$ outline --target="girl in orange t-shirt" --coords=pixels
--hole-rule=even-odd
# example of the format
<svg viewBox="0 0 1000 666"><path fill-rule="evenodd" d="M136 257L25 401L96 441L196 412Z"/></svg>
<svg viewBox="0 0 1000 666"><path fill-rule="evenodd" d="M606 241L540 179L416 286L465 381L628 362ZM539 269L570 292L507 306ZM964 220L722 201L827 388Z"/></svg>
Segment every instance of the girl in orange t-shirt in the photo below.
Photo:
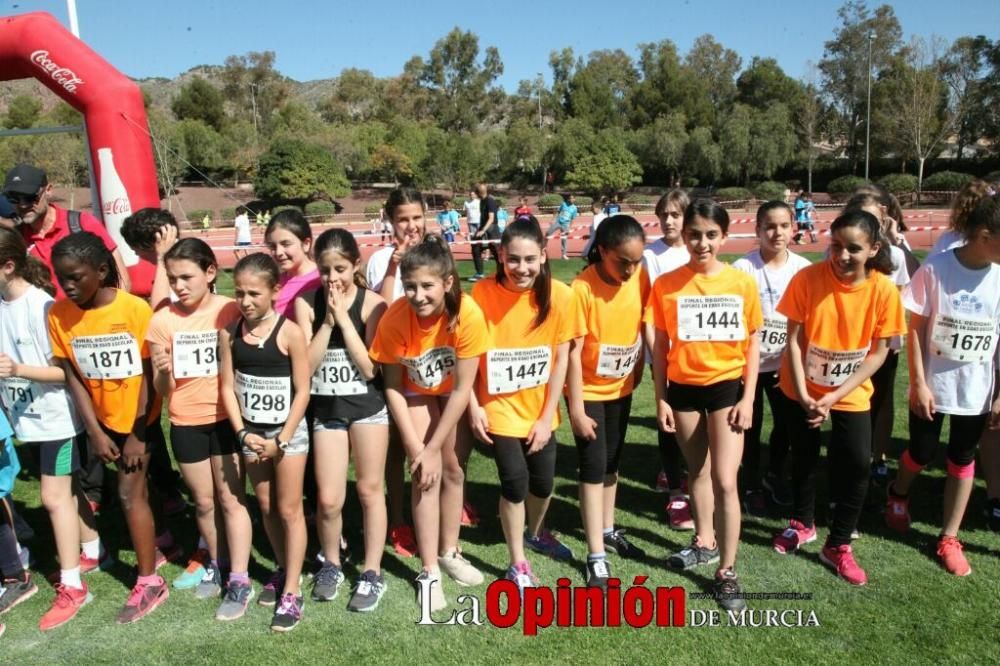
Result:
<svg viewBox="0 0 1000 666"><path fill-rule="evenodd" d="M49 313L49 330L54 357L64 369L69 387L88 434L92 450L107 463L117 462L119 493L122 497L125 516L137 561L138 579L125 605L116 617L123 624L137 621L158 607L170 594L166 583L156 572L155 535L153 516L148 500L146 475L151 456L146 433L148 406L154 404L148 348L145 338L152 311L146 302L117 288L120 281L115 260L98 236L80 231L64 238L54 246L52 254L53 269L68 299L55 302Z"/></svg>
<svg viewBox="0 0 1000 666"><path fill-rule="evenodd" d="M864 586L868 576L853 558L851 541L867 493L872 434L869 411L872 392L871 376L887 358L889 338L905 333L905 323L900 294L888 277L893 268L888 246L877 219L868 212L854 211L843 214L832 223L829 260L803 269L794 276L776 309L787 318L787 345L779 374L780 387L786 398L785 414L792 450L793 486L793 512L788 528L774 537L773 546L778 553L791 553L817 538L814 520L816 477L820 446L820 426L829 419L833 426L828 451L833 508L830 532L819 558L850 583Z"/></svg>
<svg viewBox="0 0 1000 666"><path fill-rule="evenodd" d="M446 242L440 236L430 235L404 253L400 268L405 297L393 303L382 318L369 352L372 359L382 365L388 407L400 434L401 442L409 460L412 479L412 508L423 571L418 578L418 597L429 590L431 610L440 610L447 605L441 584L439 566L462 586L482 584L484 576L463 557L458 547L464 480L464 465L470 452L467 441L456 445L455 428L468 405L478 369L479 358L489 347L483 314L472 298L462 294L454 261Z"/></svg>
<svg viewBox="0 0 1000 666"><path fill-rule="evenodd" d="M572 283L575 313L567 379L568 409L579 460L581 511L588 549L587 585L605 588L611 575L605 552L609 549L626 559L640 559L645 555L642 550L625 538L623 530L614 529L614 511L620 458L624 444L634 388L641 378L642 330L643 311L649 291L648 280L641 266L645 237L642 227L633 217L615 214L598 227L593 245L587 258L589 265Z"/></svg>
<svg viewBox="0 0 1000 666"><path fill-rule="evenodd" d="M522 589L535 586L535 577L525 555L525 546L559 559L570 559L573 553L542 525L553 488L557 443L553 433L559 422L558 401L565 383L571 334L572 292L567 285L552 279L545 251L545 239L537 220L530 215L510 223L502 234L497 275L477 282L471 295L483 310L490 337L489 350L480 363L477 392L472 395L469 411L472 430L477 438L493 447L500 481L499 512L511 561L506 576Z"/></svg>
<svg viewBox="0 0 1000 666"><path fill-rule="evenodd" d="M224 621L243 616L251 593L248 571L252 531L244 490L245 480L234 430L228 420L219 390L218 332L240 318L235 301L211 292L218 268L215 256L206 242L196 238L184 238L165 252L164 261L168 283L179 299L154 313L147 335L153 364L153 383L158 393L167 399L170 422L171 446L182 475L195 503L197 527L204 543L204 550L192 559L200 562L204 572L200 582L192 580L198 598L216 598L223 589L222 568L231 571L225 587L225 598L217 616ZM216 514L216 504L222 510L221 522ZM225 526L223 531L217 531L216 524Z"/></svg>
<svg viewBox="0 0 1000 666"><path fill-rule="evenodd" d="M737 479L742 453L744 430L750 427L759 365L759 338L756 333L763 323L757 286L752 277L720 261L718 254L726 240L729 223L727 211L712 200L696 200L685 209L682 232L690 257L687 264L656 279L647 314L656 327L653 355L654 388L657 402L657 421L661 431L675 431L688 468L696 531L690 545L668 559L671 566L682 570L719 561L713 582L717 600L726 610L740 611L745 605L734 568L739 541L741 518Z"/></svg>

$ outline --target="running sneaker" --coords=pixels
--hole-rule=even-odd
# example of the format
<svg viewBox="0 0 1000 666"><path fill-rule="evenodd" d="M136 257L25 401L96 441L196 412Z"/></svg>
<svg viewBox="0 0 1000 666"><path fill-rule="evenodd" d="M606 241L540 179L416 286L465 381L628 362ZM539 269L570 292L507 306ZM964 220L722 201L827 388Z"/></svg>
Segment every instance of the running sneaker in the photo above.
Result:
<svg viewBox="0 0 1000 666"><path fill-rule="evenodd" d="M63 625L73 619L81 608L94 599L83 582L83 588L79 589L57 583L55 587L56 595L51 607L40 619L38 628L42 631L47 631Z"/></svg>
<svg viewBox="0 0 1000 666"><path fill-rule="evenodd" d="M654 488L656 493L668 493L670 490L669 480L666 472L661 469L657 475Z"/></svg>
<svg viewBox="0 0 1000 666"><path fill-rule="evenodd" d="M417 554L418 550L413 529L409 525L401 524L391 528L389 532L390 541L396 553L404 557L413 557Z"/></svg>
<svg viewBox="0 0 1000 666"><path fill-rule="evenodd" d="M587 579L586 583L588 587L597 587L606 590L608 582L611 576L610 565L605 558L595 560L588 560L587 565Z"/></svg>
<svg viewBox="0 0 1000 666"><path fill-rule="evenodd" d="M441 569L460 586L475 586L484 583L484 575L477 569L466 559L462 555L458 550L454 550L444 555L438 557L438 563Z"/></svg>
<svg viewBox="0 0 1000 666"><path fill-rule="evenodd" d="M474 506L469 501L464 501L463 504L461 518L461 526L474 527L479 525L480 519L478 512Z"/></svg>
<svg viewBox="0 0 1000 666"><path fill-rule="evenodd" d="M122 624L128 624L136 622L153 611L169 596L169 588L165 583L158 585L136 584L124 606L117 616L117 623Z"/></svg>
<svg viewBox="0 0 1000 666"><path fill-rule="evenodd" d="M989 500L987 512L987 522L989 530L996 532L1000 532L1000 498L994 498Z"/></svg>
<svg viewBox="0 0 1000 666"><path fill-rule="evenodd" d="M223 599L216 612L216 619L220 621L232 621L243 617L254 594L253 585L249 582L234 581L230 580L225 589Z"/></svg>
<svg viewBox="0 0 1000 666"><path fill-rule="evenodd" d="M971 574L972 570L963 552L963 547L960 541L956 537L942 535L939 540L937 547L937 555L946 571L957 576L967 576Z"/></svg>
<svg viewBox="0 0 1000 666"><path fill-rule="evenodd" d="M448 606L447 602L443 589L443 584L439 572L434 572L422 571L416 580L417 584L417 603L422 606L422 600L421 596L425 587L429 587L431 596L430 601L430 608L431 612L441 611Z"/></svg>
<svg viewBox="0 0 1000 666"><path fill-rule="evenodd" d="M713 594L716 601L724 610L731 612L739 612L746 608L746 603L743 597L742 590L739 584L738 577L731 567L716 573L713 583Z"/></svg>
<svg viewBox="0 0 1000 666"><path fill-rule="evenodd" d="M217 567L212 567L211 563L206 569L205 575L198 584L195 590L195 595L197 599L205 599L218 598L222 591L223 586L221 573Z"/></svg>
<svg viewBox="0 0 1000 666"><path fill-rule="evenodd" d="M719 551L718 546L711 548L704 547L699 542L696 535L691 539L691 544L670 557L667 563L671 568L679 570L688 570L702 565L711 564L719 561Z"/></svg>
<svg viewBox="0 0 1000 666"><path fill-rule="evenodd" d="M793 501L791 492L788 481L779 475L771 472L768 472L761 481L762 487L770 493L770 500L779 506L786 507L791 506Z"/></svg>
<svg viewBox="0 0 1000 666"><path fill-rule="evenodd" d="M643 559L645 556L645 552L626 538L624 529L618 529L610 533L605 533L603 537L604 544L607 549L615 553L625 559Z"/></svg>
<svg viewBox="0 0 1000 666"><path fill-rule="evenodd" d="M189 589L197 586L205 576L208 567L210 563L210 557L207 549L197 549L192 555L184 571L172 582L172 587L176 589Z"/></svg>
<svg viewBox="0 0 1000 666"><path fill-rule="evenodd" d="M749 516L756 518L762 518L767 516L768 505L767 504L767 496L764 490L749 490L744 493L744 512Z"/></svg>
<svg viewBox="0 0 1000 666"><path fill-rule="evenodd" d="M908 506L909 500L908 496L900 496L893 493L891 485L887 497L886 506L884 515L887 526L899 533L904 533L908 531L912 522Z"/></svg>
<svg viewBox="0 0 1000 666"><path fill-rule="evenodd" d="M867 584L867 575L854 559L851 546L847 545L835 546L825 545L820 553L820 560L835 570L838 575L850 584L861 586Z"/></svg>
<svg viewBox="0 0 1000 666"><path fill-rule="evenodd" d="M26 546L20 546L19 557L22 567L25 571L29 570L34 564L34 559L30 553L30 549Z"/></svg>
<svg viewBox="0 0 1000 666"><path fill-rule="evenodd" d="M115 564L115 560L107 551L103 551L98 558L90 558L81 552L80 559L80 564L81 574L86 574L97 570L102 571L110 570Z"/></svg>
<svg viewBox="0 0 1000 666"><path fill-rule="evenodd" d="M28 600L38 592L38 588L29 573L25 572L23 580L12 578L4 579L0 588L0 615L6 613L16 606L23 602Z"/></svg>
<svg viewBox="0 0 1000 666"><path fill-rule="evenodd" d="M340 585L344 580L344 575L341 569L337 566L329 562L325 562L313 579L313 587L311 596L314 601L330 601L337 597Z"/></svg>
<svg viewBox="0 0 1000 666"><path fill-rule="evenodd" d="M300 622L302 618L304 604L304 600L302 596L297 596L291 593L287 593L282 595L272 618L271 627L272 631L283 632L288 632L295 628Z"/></svg>
<svg viewBox="0 0 1000 666"><path fill-rule="evenodd" d="M558 539L556 534L543 527L539 532L537 536L533 536L526 533L524 539L524 545L535 551L561 561L565 560L569 560L573 558L572 550Z"/></svg>
<svg viewBox="0 0 1000 666"><path fill-rule="evenodd" d="M665 506L665 510L667 514L670 527L679 530L690 530L694 529L694 524L691 511L690 502L688 496L682 494L671 497Z"/></svg>
<svg viewBox="0 0 1000 666"><path fill-rule="evenodd" d="M178 562L183 556L183 549L175 542L167 546L162 548L158 545L155 550L155 569L158 570L164 565L169 562Z"/></svg>
<svg viewBox="0 0 1000 666"><path fill-rule="evenodd" d="M772 542L774 550L780 554L788 554L794 552L804 545L815 541L817 537L815 525L807 527L799 521L794 519L789 521L789 526L779 534L775 535Z"/></svg>
<svg viewBox="0 0 1000 666"><path fill-rule="evenodd" d="M285 574L283 570L275 570L272 574L262 589L260 596L257 601L258 605L269 607L276 604L280 590L284 589L285 579Z"/></svg>
<svg viewBox="0 0 1000 666"><path fill-rule="evenodd" d="M470 282L475 282L481 280L485 278L484 274L478 273L476 273L468 278L469 283Z"/></svg>
<svg viewBox="0 0 1000 666"><path fill-rule="evenodd" d="M874 484L883 488L887 486L889 482L889 468L885 461L875 461L871 463L871 469L870 476L871 480Z"/></svg>
<svg viewBox="0 0 1000 666"><path fill-rule="evenodd" d="M353 612L370 612L376 609L386 589L386 584L382 576L370 569L362 573L353 590L347 609Z"/></svg>
<svg viewBox="0 0 1000 666"><path fill-rule="evenodd" d="M523 601L525 589L537 586L539 582L538 578L534 575L528 562L524 560L510 567L505 574L505 579L512 581L516 584L520 596Z"/></svg>

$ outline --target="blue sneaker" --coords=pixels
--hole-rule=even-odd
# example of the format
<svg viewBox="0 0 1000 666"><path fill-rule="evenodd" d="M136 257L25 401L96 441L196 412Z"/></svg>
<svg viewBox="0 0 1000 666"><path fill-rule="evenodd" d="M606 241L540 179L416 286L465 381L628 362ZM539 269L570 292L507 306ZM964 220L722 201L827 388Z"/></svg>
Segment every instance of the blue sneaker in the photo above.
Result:
<svg viewBox="0 0 1000 666"><path fill-rule="evenodd" d="M172 586L176 589L189 589L194 588L199 585L207 572L206 565L210 563L210 557L208 551L204 549L198 549L191 557L184 571L172 582Z"/></svg>
<svg viewBox="0 0 1000 666"><path fill-rule="evenodd" d="M570 548L557 539L554 533L544 528L542 528L537 536L533 536L525 534L524 542L526 546L533 550L558 560L569 560L573 558L573 554Z"/></svg>

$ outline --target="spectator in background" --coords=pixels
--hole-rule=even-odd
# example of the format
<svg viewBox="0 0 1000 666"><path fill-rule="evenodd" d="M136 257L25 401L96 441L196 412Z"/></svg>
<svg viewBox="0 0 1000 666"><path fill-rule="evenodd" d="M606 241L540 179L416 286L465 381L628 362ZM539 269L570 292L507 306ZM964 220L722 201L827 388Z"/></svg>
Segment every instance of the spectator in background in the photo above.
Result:
<svg viewBox="0 0 1000 666"><path fill-rule="evenodd" d="M500 235L503 233L506 227L509 215L505 207L500 207L497 212L497 224Z"/></svg>
<svg viewBox="0 0 1000 666"><path fill-rule="evenodd" d="M252 245L252 234L250 221L246 208L241 207L237 215L234 220L234 244L236 248L234 251L234 257L238 260L250 252L248 249L241 249Z"/></svg>
<svg viewBox="0 0 1000 666"><path fill-rule="evenodd" d="M515 209L514 214L516 219L532 215L531 209L527 202L527 198L523 195L519 197L519 205Z"/></svg>
<svg viewBox="0 0 1000 666"><path fill-rule="evenodd" d="M480 225L481 211L481 203L476 191L472 190L469 194L469 197L464 204L465 215L467 220L468 238L471 239L478 231Z"/></svg>
<svg viewBox="0 0 1000 666"><path fill-rule="evenodd" d="M489 195L486 184L480 184L476 192L480 206L480 226L477 232L472 235L473 244L471 250L476 273L469 280L476 281L484 278L484 268L482 257L484 246L488 249L494 260L498 261L497 247L499 243L500 233L497 221L497 214L499 207L495 199Z"/></svg>
<svg viewBox="0 0 1000 666"><path fill-rule="evenodd" d="M620 213L621 208L618 195L616 194L611 196L610 200L605 200L604 212L607 217L609 217Z"/></svg>
<svg viewBox="0 0 1000 666"><path fill-rule="evenodd" d="M451 201L447 200L444 204L444 209L437 214L436 218L441 230L441 234L449 244L454 243L456 235L460 230L460 220L458 212L454 209Z"/></svg>

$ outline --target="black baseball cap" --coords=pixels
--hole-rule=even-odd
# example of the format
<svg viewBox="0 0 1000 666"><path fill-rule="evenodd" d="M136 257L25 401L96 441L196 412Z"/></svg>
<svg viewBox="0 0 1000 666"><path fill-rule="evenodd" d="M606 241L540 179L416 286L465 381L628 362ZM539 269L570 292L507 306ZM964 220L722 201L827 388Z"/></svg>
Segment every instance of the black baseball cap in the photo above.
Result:
<svg viewBox="0 0 1000 666"><path fill-rule="evenodd" d="M25 164L18 164L7 173L3 190L5 194L37 195L40 190L48 185L47 176L44 170Z"/></svg>

